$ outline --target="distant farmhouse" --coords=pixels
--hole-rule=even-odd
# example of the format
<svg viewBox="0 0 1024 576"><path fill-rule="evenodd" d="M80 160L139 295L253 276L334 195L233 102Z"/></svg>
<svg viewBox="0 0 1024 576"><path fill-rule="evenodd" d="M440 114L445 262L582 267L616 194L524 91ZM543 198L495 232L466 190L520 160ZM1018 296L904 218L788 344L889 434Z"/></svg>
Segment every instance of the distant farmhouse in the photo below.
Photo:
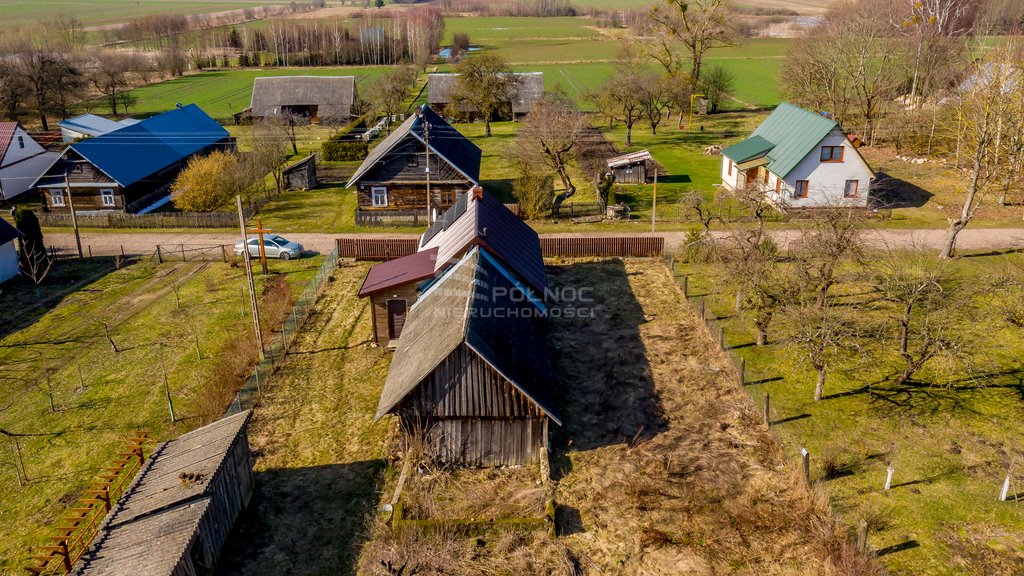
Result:
<svg viewBox="0 0 1024 576"><path fill-rule="evenodd" d="M355 80L353 76L281 76L279 77L259 77L254 80L250 109L251 117L264 119L291 116L306 119L311 123L337 124L350 121L356 98Z"/></svg>
<svg viewBox="0 0 1024 576"><path fill-rule="evenodd" d="M514 118L527 114L535 103L544 96L544 77L543 72L517 72L512 74L517 80L514 91L507 96L511 106L510 112ZM434 109L442 110L454 104L453 94L459 74L449 73L428 74L428 102ZM458 107L459 112L470 113L477 112L471 106L463 104Z"/></svg>
<svg viewBox="0 0 1024 576"><path fill-rule="evenodd" d="M429 204L431 212L443 210L451 206L471 188L478 185L481 155L481 150L425 104L417 113L412 115L374 148L346 184L346 188L357 187L358 201L357 213L370 216L413 211L426 217L428 205L427 192L429 182L430 195ZM429 155L429 173L426 169Z"/></svg>
<svg viewBox="0 0 1024 576"><path fill-rule="evenodd" d="M62 140L66 142L72 142L83 139L100 136L140 122L139 120L128 118L116 121L92 114L84 114L56 123L61 130Z"/></svg>
<svg viewBox="0 0 1024 576"><path fill-rule="evenodd" d="M844 206L866 207L874 174L843 129L835 120L784 102L756 129L750 138L722 150L723 163L721 176L724 188L732 190L752 188L763 192L778 206L785 208Z"/></svg>
<svg viewBox="0 0 1024 576"><path fill-rule="evenodd" d="M12 201L32 189L34 181L55 161L59 154L47 151L27 133L18 122L0 122L0 200Z"/></svg>
<svg viewBox="0 0 1024 576"><path fill-rule="evenodd" d="M44 193L46 205L52 211L69 211L71 202L66 196L68 185L72 192L75 212L108 211L122 211L132 213L145 213L169 196L170 186L191 157L234 147L234 142L227 131L198 107L191 104L103 135L77 142L68 147L36 183L36 187Z"/></svg>
<svg viewBox="0 0 1024 576"><path fill-rule="evenodd" d="M0 284L19 275L19 262L17 250L15 245L17 240L24 235L16 228L0 217Z"/></svg>

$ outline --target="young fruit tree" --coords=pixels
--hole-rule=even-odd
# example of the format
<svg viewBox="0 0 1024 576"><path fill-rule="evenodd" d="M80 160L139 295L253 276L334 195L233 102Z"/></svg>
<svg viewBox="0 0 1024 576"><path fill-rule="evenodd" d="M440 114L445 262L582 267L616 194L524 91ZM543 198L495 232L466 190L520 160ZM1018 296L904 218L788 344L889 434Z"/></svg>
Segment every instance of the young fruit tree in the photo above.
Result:
<svg viewBox="0 0 1024 576"><path fill-rule="evenodd" d="M850 355L856 348L853 325L849 318L844 317L835 306L806 303L786 307L784 316L788 325L787 343L794 356L801 359L815 371L817 379L813 397L815 401L820 401L823 396L828 372Z"/></svg>
<svg viewBox="0 0 1024 576"><path fill-rule="evenodd" d="M535 104L523 122L507 154L514 163L522 167L530 167L535 171L540 167L545 167L559 177L564 189L554 199L553 206L555 210L567 199L574 195L576 190L570 176L570 168L579 162L585 138L591 129L588 117L575 109L571 102L555 95L547 95Z"/></svg>
<svg viewBox="0 0 1024 576"><path fill-rule="evenodd" d="M455 72L459 74L451 97L457 106L467 106L476 110L485 122L485 136L491 137L490 122L494 114L504 107L509 106L518 97L518 77L514 75L503 58L496 53L486 52L478 56L463 59L455 68Z"/></svg>
<svg viewBox="0 0 1024 576"><path fill-rule="evenodd" d="M730 239L731 246L722 253L726 281L735 292L739 310L750 318L757 332L756 345L763 346L769 342L769 329L777 312L796 299L799 293L799 285L792 267L784 264L774 243L768 238L755 231L743 231L732 232Z"/></svg>
<svg viewBox="0 0 1024 576"><path fill-rule="evenodd" d="M813 287L817 306L826 307L829 290L840 280L840 272L844 263L858 263L863 255L862 235L864 224L861 213L852 209L845 208L828 208L814 212L801 230L798 246L798 268L807 286Z"/></svg>
<svg viewBox="0 0 1024 576"><path fill-rule="evenodd" d="M390 119L396 116L405 109L406 102L409 98L411 89L416 79L417 73L415 68L408 66L394 68L377 79L370 87L368 97L372 109L375 114L389 119L388 126L390 130Z"/></svg>

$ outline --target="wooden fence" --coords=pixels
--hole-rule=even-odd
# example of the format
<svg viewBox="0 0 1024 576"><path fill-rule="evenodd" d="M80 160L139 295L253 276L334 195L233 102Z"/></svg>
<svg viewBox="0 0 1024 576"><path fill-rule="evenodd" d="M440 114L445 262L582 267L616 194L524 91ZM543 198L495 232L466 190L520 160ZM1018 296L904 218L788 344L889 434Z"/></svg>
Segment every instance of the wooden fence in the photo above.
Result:
<svg viewBox="0 0 1024 576"><path fill-rule="evenodd" d="M574 203L570 202L560 206L557 212L553 212L547 217L554 218L573 218L593 216L603 216L605 213L605 208L603 204L597 202L589 203Z"/></svg>
<svg viewBox="0 0 1024 576"><path fill-rule="evenodd" d="M391 210L383 211L361 210L357 209L355 212L355 224L358 226L373 227L394 226L425 226L428 224L427 213L426 209Z"/></svg>
<svg viewBox="0 0 1024 576"><path fill-rule="evenodd" d="M540 242L544 257L660 257L664 251L664 238L643 236L623 236L621 237L541 237ZM408 238L375 239L365 238L341 238L336 240L339 257L361 260L383 261L402 257L415 253L418 247L418 239Z"/></svg>
<svg viewBox="0 0 1024 576"><path fill-rule="evenodd" d="M238 216L236 212L191 213L181 212L152 213L143 215L114 212L88 215L79 213L77 219L79 227L90 228L238 228ZM54 227L72 227L72 221L70 213L37 213L41 226ZM246 216L250 217L255 213L255 209L248 209Z"/></svg>
<svg viewBox="0 0 1024 576"><path fill-rule="evenodd" d="M217 261L228 262L229 254L234 255L234 250L232 246L219 244L207 245L170 244L162 245L158 244L153 255L159 264L170 261Z"/></svg>

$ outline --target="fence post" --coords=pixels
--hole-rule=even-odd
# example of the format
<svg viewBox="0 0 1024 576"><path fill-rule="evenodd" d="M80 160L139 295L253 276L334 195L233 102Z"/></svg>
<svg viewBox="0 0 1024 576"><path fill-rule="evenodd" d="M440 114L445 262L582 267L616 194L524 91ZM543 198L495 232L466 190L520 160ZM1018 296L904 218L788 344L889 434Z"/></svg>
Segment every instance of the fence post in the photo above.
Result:
<svg viewBox="0 0 1024 576"><path fill-rule="evenodd" d="M156 254L158 262L158 263L162 264L163 263L160 245L158 244L156 247Z"/></svg>
<svg viewBox="0 0 1024 576"><path fill-rule="evenodd" d="M185 262L186 260L185 249L185 245L181 243L180 248L181 246L182 261Z"/></svg>
<svg viewBox="0 0 1024 576"><path fill-rule="evenodd" d="M1011 479L1011 475L1007 474L1004 481L999 499L1000 501L1004 502L1007 500L1010 487Z"/></svg>
<svg viewBox="0 0 1024 576"><path fill-rule="evenodd" d="M689 274L684 274L683 277L683 290L684 298L688 298L688 280Z"/></svg>
<svg viewBox="0 0 1024 576"><path fill-rule="evenodd" d="M87 247L88 249L89 259L90 263L93 259L93 255L91 247L91 245L88 245Z"/></svg>
<svg viewBox="0 0 1024 576"><path fill-rule="evenodd" d="M808 488L811 484L810 471L810 462L809 451L805 448L801 448L802 462L802 467L804 479Z"/></svg>
<svg viewBox="0 0 1024 576"><path fill-rule="evenodd" d="M222 244L221 246L222 258L224 263L227 263L228 259L227 260L227 255L226 246Z"/></svg>
<svg viewBox="0 0 1024 576"><path fill-rule="evenodd" d="M770 427L771 422L770 417L770 394L766 393L764 397L763 410L763 420L766 427Z"/></svg>
<svg viewBox="0 0 1024 576"><path fill-rule="evenodd" d="M741 387L745 385L745 358L740 357L738 365L738 380Z"/></svg>
<svg viewBox="0 0 1024 576"><path fill-rule="evenodd" d="M857 547L860 552L866 552L868 547L867 543L868 525L867 521L862 519L859 524L857 535Z"/></svg>
<svg viewBox="0 0 1024 576"><path fill-rule="evenodd" d="M719 332L718 336L719 342L720 347L723 351L727 349L727 346L724 326L719 326Z"/></svg>
<svg viewBox="0 0 1024 576"><path fill-rule="evenodd" d="M893 477L894 473L894 465L890 464L887 468L887 474L885 483L884 490L888 491L891 487L891 481Z"/></svg>

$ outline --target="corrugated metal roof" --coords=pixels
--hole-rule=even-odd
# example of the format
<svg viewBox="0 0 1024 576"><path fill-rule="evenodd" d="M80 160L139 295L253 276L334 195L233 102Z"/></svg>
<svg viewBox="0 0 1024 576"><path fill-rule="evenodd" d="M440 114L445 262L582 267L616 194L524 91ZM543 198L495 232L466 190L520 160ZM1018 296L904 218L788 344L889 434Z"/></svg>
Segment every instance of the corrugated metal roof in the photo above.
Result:
<svg viewBox="0 0 1024 576"><path fill-rule="evenodd" d="M383 389L375 418L379 419L390 411L410 393L446 358L463 342L555 421L560 423L560 417L549 392L553 379L543 320L529 301L511 297L517 289L515 280L507 275L477 249L473 249L420 298L410 310ZM499 309L505 312L499 315L494 312Z"/></svg>
<svg viewBox="0 0 1024 576"><path fill-rule="evenodd" d="M93 137L103 135L137 123L140 121L129 118L120 121L116 121L92 114L84 114L58 122L57 126Z"/></svg>
<svg viewBox="0 0 1024 576"><path fill-rule="evenodd" d="M513 213L492 195L479 187L464 196L466 202L464 207L458 203L447 211L444 217L445 225L439 230L430 228L421 239L421 249L438 248L437 269L441 269L460 258L474 245L482 246L535 290L542 294L547 287L547 278L538 234L520 218Z"/></svg>
<svg viewBox="0 0 1024 576"><path fill-rule="evenodd" d="M350 115L351 107L355 100L355 78L351 76L281 76L277 77L256 77L254 81L250 107L254 116L263 117L277 115L281 106L318 106L318 116L326 118L336 117L341 118Z"/></svg>
<svg viewBox="0 0 1024 576"><path fill-rule="evenodd" d="M514 93L509 95L514 113L527 113L535 103L544 96L544 72L512 72L513 77L517 80ZM432 105L444 106L452 103L452 95L459 73L434 73L428 75L428 102ZM464 105L459 109L467 112L476 111L472 106Z"/></svg>
<svg viewBox="0 0 1024 576"><path fill-rule="evenodd" d="M194 103L181 108L164 113L109 133L73 144L69 147L121 185L126 187L229 137L229 133Z"/></svg>
<svg viewBox="0 0 1024 576"><path fill-rule="evenodd" d="M836 121L786 102L782 102L754 132L752 136L759 136L775 145L767 155L770 161L767 167L770 171L783 178L794 168L838 125Z"/></svg>
<svg viewBox="0 0 1024 576"><path fill-rule="evenodd" d="M639 151L610 158L606 159L606 162L609 168L613 168L654 159L648 150L641 150Z"/></svg>
<svg viewBox="0 0 1024 576"><path fill-rule="evenodd" d="M430 278L434 275L438 249L433 248L406 256L376 264L369 271L358 293L359 298L397 286Z"/></svg>
<svg viewBox="0 0 1024 576"><path fill-rule="evenodd" d="M735 163L742 163L754 158L764 157L775 145L767 140L760 136L753 136L745 140L721 150L721 154L732 160Z"/></svg>
<svg viewBox="0 0 1024 576"><path fill-rule="evenodd" d="M424 122L429 123L430 149L461 173L474 184L478 183L482 152L475 144L455 129L427 105L423 105L419 113L409 117L387 137L371 150L367 157L345 186L350 187L359 181L369 170L406 137L411 136L424 143Z"/></svg>
<svg viewBox="0 0 1024 576"><path fill-rule="evenodd" d="M23 234L19 230L2 218L0 218L0 247L18 238L22 238Z"/></svg>

